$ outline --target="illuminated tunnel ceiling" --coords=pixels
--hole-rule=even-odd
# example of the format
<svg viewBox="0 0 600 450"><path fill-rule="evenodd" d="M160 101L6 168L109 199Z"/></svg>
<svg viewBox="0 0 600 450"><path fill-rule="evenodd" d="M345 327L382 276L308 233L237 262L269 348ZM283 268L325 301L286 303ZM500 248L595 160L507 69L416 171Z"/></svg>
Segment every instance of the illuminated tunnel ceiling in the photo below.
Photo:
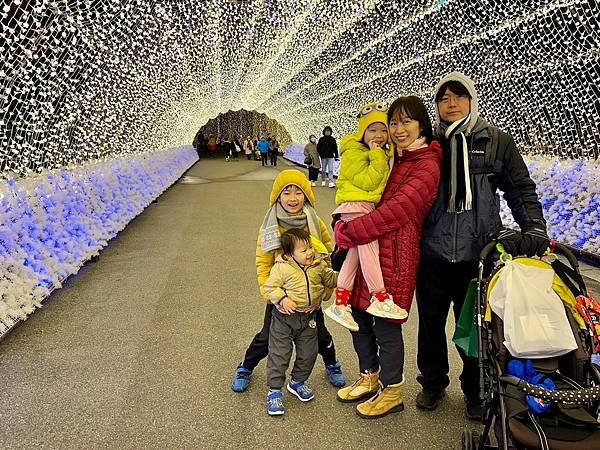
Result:
<svg viewBox="0 0 600 450"><path fill-rule="evenodd" d="M599 6L596 1L540 1L486 0L471 1L233 0L181 0L177 1L117 0L7 0L1 12L1 33L0 93L1 169L22 173L136 152L154 151L191 142L195 131L210 119L229 110L255 110L277 120L297 142L305 142L309 133L318 133L329 123L338 137L354 128L357 106L373 99L389 101L402 94L414 93L430 101L435 82L449 70L463 70L476 80L484 116L513 134L523 150L575 158L597 158L600 145L600 121Z"/></svg>

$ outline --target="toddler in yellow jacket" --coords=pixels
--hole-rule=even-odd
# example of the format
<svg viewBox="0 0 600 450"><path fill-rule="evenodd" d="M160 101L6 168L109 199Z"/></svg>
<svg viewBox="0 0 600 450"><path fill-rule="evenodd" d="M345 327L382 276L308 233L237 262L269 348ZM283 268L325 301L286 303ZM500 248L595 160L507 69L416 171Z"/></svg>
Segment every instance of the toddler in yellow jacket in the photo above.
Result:
<svg viewBox="0 0 600 450"><path fill-rule="evenodd" d="M283 253L278 256L263 287L269 299L277 308L273 311L269 334L267 369L267 380L269 388L267 399L267 410L269 415L284 415L283 396L281 390L284 384L294 345L296 349L296 357L287 390L304 402L314 399L314 394L306 383L318 355L318 339L314 312L318 308L327 288L334 289L337 281L337 273L332 270L323 259L328 255L316 254L311 241L311 235L303 229L293 228L281 234L281 246Z"/></svg>
<svg viewBox="0 0 600 450"><path fill-rule="evenodd" d="M331 213L335 216L346 222L369 213L374 210L382 195L393 163L393 150L387 149L388 139L388 126L387 107L382 103L371 103L362 107L359 114L358 131L343 138L340 144L341 163L337 184L336 202L339 206ZM331 318L352 331L358 331L358 326L352 316L349 303L356 273L359 265L372 297L367 312L375 316L394 319L403 319L407 317L407 312L395 304L390 294L385 290L379 258L379 249L378 240L349 249L339 274L335 304L323 311Z"/></svg>

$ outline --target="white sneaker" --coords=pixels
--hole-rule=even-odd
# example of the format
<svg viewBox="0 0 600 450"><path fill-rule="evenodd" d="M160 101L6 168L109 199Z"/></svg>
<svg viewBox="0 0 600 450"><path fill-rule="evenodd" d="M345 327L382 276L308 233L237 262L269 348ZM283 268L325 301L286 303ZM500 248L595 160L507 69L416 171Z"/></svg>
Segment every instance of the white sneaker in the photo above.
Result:
<svg viewBox="0 0 600 450"><path fill-rule="evenodd" d="M401 320L407 318L408 314L406 310L400 307L393 302L392 296L388 294L388 298L384 301L380 301L375 297L371 297L371 303L366 312L374 316L384 318Z"/></svg>
<svg viewBox="0 0 600 450"><path fill-rule="evenodd" d="M358 331L359 327L353 318L351 312L351 307L348 305L344 306L334 304L324 310L324 313L332 319L343 326L352 331Z"/></svg>
<svg viewBox="0 0 600 450"><path fill-rule="evenodd" d="M325 187L326 185L326 181L322 181L322 186Z"/></svg>
<svg viewBox="0 0 600 450"><path fill-rule="evenodd" d="M312 187L316 186L316 183L314 181L311 181L311 186L314 186Z"/></svg>
<svg viewBox="0 0 600 450"><path fill-rule="evenodd" d="M332 181L329 182L329 187L332 188L336 187L335 183Z"/></svg>

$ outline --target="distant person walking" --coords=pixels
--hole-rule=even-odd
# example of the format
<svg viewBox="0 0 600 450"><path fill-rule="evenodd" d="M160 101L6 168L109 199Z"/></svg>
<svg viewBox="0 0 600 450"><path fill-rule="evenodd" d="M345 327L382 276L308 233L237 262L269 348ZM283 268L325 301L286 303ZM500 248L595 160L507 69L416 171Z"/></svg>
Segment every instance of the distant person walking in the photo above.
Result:
<svg viewBox="0 0 600 450"><path fill-rule="evenodd" d="M271 166L276 166L277 164L277 160L279 153L279 147L280 145L276 137L273 137L270 142L270 151L269 149L270 157L270 162Z"/></svg>
<svg viewBox="0 0 600 450"><path fill-rule="evenodd" d="M323 135L319 140L317 146L317 150L321 160L322 180L322 186L327 186L327 180L330 188L335 187L333 170L334 160L337 160L339 157L337 145L335 138L332 135L332 129L330 126L326 126L323 131Z"/></svg>
<svg viewBox="0 0 600 450"><path fill-rule="evenodd" d="M248 160L251 160L252 157L254 152L254 145L252 140L250 136L248 136L243 145L244 151L245 154Z"/></svg>
<svg viewBox="0 0 600 450"><path fill-rule="evenodd" d="M217 142L215 136L211 134L209 137L208 142L208 149L210 158L216 158L217 146Z"/></svg>
<svg viewBox="0 0 600 450"><path fill-rule="evenodd" d="M263 137L259 142L258 141L257 147L261 155L261 165L263 166L267 166L268 156L268 155L270 148L269 142Z"/></svg>
<svg viewBox="0 0 600 450"><path fill-rule="evenodd" d="M304 147L305 162L308 168L308 176L311 186L316 186L316 182L318 178L318 175L321 169L321 163L318 151L317 150L317 139L315 135L309 135L309 143Z"/></svg>

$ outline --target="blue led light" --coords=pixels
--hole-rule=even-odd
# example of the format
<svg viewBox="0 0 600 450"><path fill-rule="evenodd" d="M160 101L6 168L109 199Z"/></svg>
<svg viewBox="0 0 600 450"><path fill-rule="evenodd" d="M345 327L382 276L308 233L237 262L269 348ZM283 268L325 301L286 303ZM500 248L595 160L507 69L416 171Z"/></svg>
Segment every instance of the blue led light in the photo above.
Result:
<svg viewBox="0 0 600 450"><path fill-rule="evenodd" d="M81 166L72 170L60 169L35 176L18 179L9 178L0 183L0 278L11 282L2 284L0 295L0 334L18 318L24 318L34 310L49 293L49 289L59 287L64 279L78 271L82 265L99 251L155 198L166 189L197 160L197 152L190 146L141 156Z"/></svg>

